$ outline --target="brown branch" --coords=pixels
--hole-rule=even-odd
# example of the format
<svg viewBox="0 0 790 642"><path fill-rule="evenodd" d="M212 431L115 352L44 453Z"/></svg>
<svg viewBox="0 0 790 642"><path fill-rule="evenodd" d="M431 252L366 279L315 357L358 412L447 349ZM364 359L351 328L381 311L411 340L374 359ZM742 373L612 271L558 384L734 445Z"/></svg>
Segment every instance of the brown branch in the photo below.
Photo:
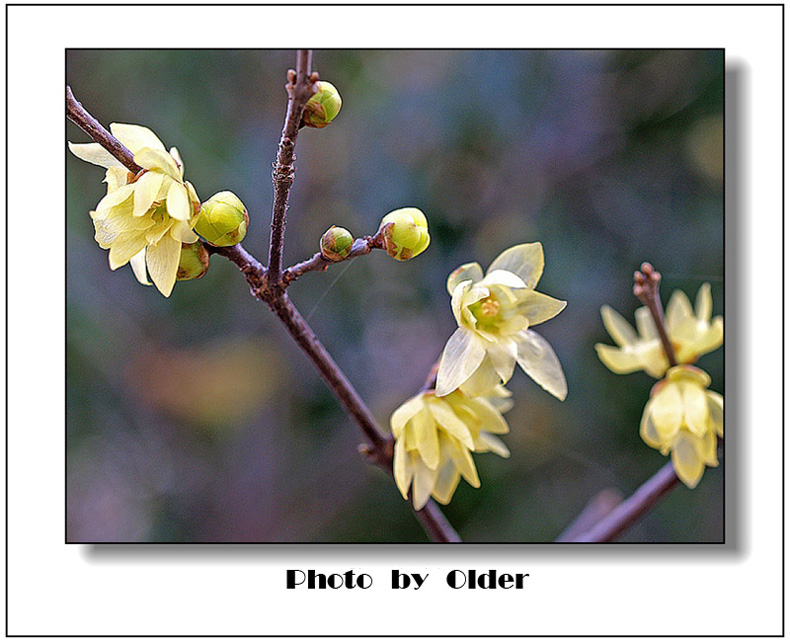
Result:
<svg viewBox="0 0 790 642"><path fill-rule="evenodd" d="M659 287L662 275L648 262L644 262L641 266L641 270L634 273L634 293L639 299L650 311L665 353L671 367L677 364L674 348L666 332L664 314L659 295Z"/></svg>
<svg viewBox="0 0 790 642"><path fill-rule="evenodd" d="M383 241L380 235L376 234L374 237L367 236L355 240L347 257L336 260L327 259L321 252L318 252L309 259L294 265L283 271L282 278L282 286L286 287L295 280L304 274L313 271L324 271L331 265L350 260L359 256L368 254L374 249L383 249Z"/></svg>
<svg viewBox="0 0 790 642"><path fill-rule="evenodd" d="M677 484L679 480L674 470L672 462L668 462L655 474L637 489L634 494L621 503L587 531L567 541L578 542L610 542L657 504L659 500Z"/></svg>
<svg viewBox="0 0 790 642"><path fill-rule="evenodd" d="M277 287L281 287L282 255L287 214L289 192L294 180L295 145L305 105L316 91L317 74L311 72L311 64L312 54L310 50L298 50L297 55L297 69L288 71L288 82L286 86L288 101L285 119L272 176L274 188L269 255L269 280Z"/></svg>
<svg viewBox="0 0 790 642"><path fill-rule="evenodd" d="M135 175L144 169L134 162L133 154L116 138L101 125L93 116L89 114L75 98L70 87L66 85L66 111L67 117L123 164L128 169Z"/></svg>

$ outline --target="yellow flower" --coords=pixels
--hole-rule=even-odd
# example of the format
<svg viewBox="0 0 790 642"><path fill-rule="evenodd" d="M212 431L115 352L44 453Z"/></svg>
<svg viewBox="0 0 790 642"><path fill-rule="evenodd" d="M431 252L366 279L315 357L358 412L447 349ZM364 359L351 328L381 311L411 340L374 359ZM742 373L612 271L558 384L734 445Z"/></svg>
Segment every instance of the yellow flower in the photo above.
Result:
<svg viewBox="0 0 790 642"><path fill-rule="evenodd" d="M141 283L147 283L146 269L155 285L164 296L169 296L176 280L181 252L182 243L193 243L199 240L193 229L200 213L200 202L194 187L183 179L183 164L175 147L168 153L161 141L150 129L136 125L112 123L109 130L134 154L134 161L147 171L134 176L116 159L97 143L79 144L68 143L71 151L81 159L106 168L107 194L91 213L95 228L95 239L103 249L109 249L109 263L112 271L131 262L135 275Z"/></svg>
<svg viewBox="0 0 790 642"><path fill-rule="evenodd" d="M467 393L478 394L498 383L506 383L511 378L516 363L543 388L562 400L567 396L567 386L560 363L548 342L530 328L555 316L566 307L566 303L534 290L543 271L544 257L541 242L516 245L501 253L490 266L484 277L479 263L468 263L457 268L448 278L447 288L452 297L452 309L459 327L449 339L443 351L438 372L436 394L443 396L463 385Z"/></svg>
<svg viewBox="0 0 790 642"><path fill-rule="evenodd" d="M462 475L472 487L480 487L480 482L471 452L493 452L503 457L510 456L507 448L494 434L506 434L510 430L500 411L484 397L468 397L460 391L455 391L445 397L439 398L430 390L408 400L393 413L390 422L395 441L393 468L396 485L406 500L411 486L413 506L419 511L431 496L443 504L449 503ZM500 399L510 393L499 389L495 393Z"/></svg>
<svg viewBox="0 0 790 642"><path fill-rule="evenodd" d="M636 317L637 334L624 318L608 306L602 306L601 313L604 325L618 347L598 343L595 347L601 360L613 373L624 374L642 370L659 379L666 371L669 365L651 315L647 307L637 308ZM723 320L720 315L711 320L712 301L709 283L705 283L698 290L694 311L687 296L680 289L674 292L668 304L665 322L667 334L674 348L676 359L679 364L692 363L700 356L720 347L723 340Z"/></svg>
<svg viewBox="0 0 790 642"><path fill-rule="evenodd" d="M651 398L645 408L640 427L640 434L645 442L665 455L671 453L673 465L678 476L689 488L695 488L700 480L706 465L713 467L719 465L716 454L717 437L723 437L723 396L707 389L711 380L705 372L693 366L681 365L669 369L666 378L658 382L651 392Z"/></svg>

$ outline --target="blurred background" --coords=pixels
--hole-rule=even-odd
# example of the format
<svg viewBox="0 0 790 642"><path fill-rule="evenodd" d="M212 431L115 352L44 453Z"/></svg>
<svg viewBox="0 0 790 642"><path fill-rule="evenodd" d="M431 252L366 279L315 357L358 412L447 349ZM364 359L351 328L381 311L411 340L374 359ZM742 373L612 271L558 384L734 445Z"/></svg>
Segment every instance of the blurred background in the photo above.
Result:
<svg viewBox="0 0 790 642"><path fill-rule="evenodd" d="M312 256L324 231L334 223L361 235L374 233L382 216L397 207L417 206L428 216L433 243L427 251L407 264L394 261L381 251L303 278L290 288L290 295L384 427L394 409L418 390L455 326L444 284L450 270L473 259L486 267L504 248L538 239L545 246L546 268L537 290L569 302L564 312L536 329L551 342L563 365L569 387L568 399L560 403L518 370L509 384L516 406L508 413L510 460L487 454L475 456L483 487L474 490L462 481L445 513L467 542L543 542L555 539L595 495L607 488L628 495L668 461L639 438L639 419L654 381L644 373L616 376L596 358L595 342L612 343L600 321L600 305L609 304L630 320L639 304L631 292L633 271L646 259L663 273L663 302L679 287L693 300L701 283L711 282L715 315L723 312L723 51L364 51L314 51L314 68L341 91L344 108L330 127L300 132L285 247L286 265ZM217 255L202 280L178 283L169 300L136 282L130 268L109 271L106 252L95 243L89 212L104 194L103 171L67 155L67 539L76 542L425 542L426 537L389 477L356 454L362 435L267 308L254 300L236 267ZM123 122L147 125L169 146L177 146L202 201L227 188L244 200L252 219L244 246L265 264L272 199L271 170L286 108L285 71L296 63L293 51L70 51L66 78L78 100L102 123ZM634 542L714 542L723 540L723 464L706 472L694 492L681 485L619 540ZM722 348L698 361L712 377L711 390L724 391ZM68 122L67 139L85 143L87 136Z"/></svg>

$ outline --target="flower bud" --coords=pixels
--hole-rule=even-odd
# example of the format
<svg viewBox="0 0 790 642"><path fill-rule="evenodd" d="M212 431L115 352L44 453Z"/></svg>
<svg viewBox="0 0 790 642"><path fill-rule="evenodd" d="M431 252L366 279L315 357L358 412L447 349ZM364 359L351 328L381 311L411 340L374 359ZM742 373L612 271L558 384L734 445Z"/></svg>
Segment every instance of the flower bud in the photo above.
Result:
<svg viewBox="0 0 790 642"><path fill-rule="evenodd" d="M430 239L426 217L420 209L409 207L392 211L382 219L379 231L382 237L385 249L389 255L397 260L406 261L418 255L428 247Z"/></svg>
<svg viewBox="0 0 790 642"><path fill-rule="evenodd" d="M317 81L318 92L312 96L305 107L302 121L304 125L315 128L322 128L328 125L337 115L341 109L342 101L340 95L334 85L326 81Z"/></svg>
<svg viewBox="0 0 790 642"><path fill-rule="evenodd" d="M324 234L321 238L320 245L321 256L330 261L339 261L347 258L351 250L354 240L353 236L347 229L332 225Z"/></svg>
<svg viewBox="0 0 790 642"><path fill-rule="evenodd" d="M183 281L201 278L206 272L209 266L209 255L208 251L202 243L200 241L190 244L182 243L180 259L176 277L178 281Z"/></svg>
<svg viewBox="0 0 790 642"><path fill-rule="evenodd" d="M212 245L221 247L232 246L242 241L245 237L249 220L247 211L240 199L230 191L224 191L216 194L202 205L201 212L195 227L196 232Z"/></svg>

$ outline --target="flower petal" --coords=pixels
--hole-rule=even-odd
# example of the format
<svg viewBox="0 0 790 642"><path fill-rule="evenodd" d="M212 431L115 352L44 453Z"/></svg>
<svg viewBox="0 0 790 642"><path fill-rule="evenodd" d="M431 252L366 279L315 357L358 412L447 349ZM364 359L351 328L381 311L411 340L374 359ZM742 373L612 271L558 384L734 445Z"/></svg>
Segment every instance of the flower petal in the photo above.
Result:
<svg viewBox="0 0 790 642"><path fill-rule="evenodd" d="M438 433L435 421L427 408L423 408L411 418L411 424L413 429L416 446L418 452L425 465L432 469L438 468L439 462L439 442Z"/></svg>
<svg viewBox="0 0 790 642"><path fill-rule="evenodd" d="M600 360L613 372L617 374L628 374L642 369L642 360L640 354L633 350L626 348L619 348L599 343L594 346Z"/></svg>
<svg viewBox="0 0 790 642"><path fill-rule="evenodd" d="M709 422L709 415L708 402L703 388L691 382L682 382L678 384L683 398L684 423L695 436L701 438L708 432Z"/></svg>
<svg viewBox="0 0 790 642"><path fill-rule="evenodd" d="M419 394L409 399L394 411L390 418L390 425L392 432L396 439L399 439L404 428L410 419L424 407L423 395Z"/></svg>
<svg viewBox="0 0 790 642"><path fill-rule="evenodd" d="M466 424L454 414L452 407L448 403L442 399L437 398L433 403L428 404L428 407L435 420L445 432L451 435L457 439L469 449L473 449L473 438Z"/></svg>
<svg viewBox="0 0 790 642"><path fill-rule="evenodd" d="M413 470L410 464L410 456L406 450L404 441L397 438L394 449L393 472L396 484L404 499L408 499L408 490L412 480Z"/></svg>
<svg viewBox="0 0 790 642"><path fill-rule="evenodd" d="M174 159L180 171L180 175L183 181L184 171L184 164L179 152L176 147L171 147L169 151L170 154Z"/></svg>
<svg viewBox="0 0 790 642"><path fill-rule="evenodd" d="M134 185L134 209L133 216L138 217L143 216L152 206L157 196L164 177L162 173L158 172L148 171L140 177Z"/></svg>
<svg viewBox="0 0 790 642"><path fill-rule="evenodd" d="M110 245L108 258L111 271L115 270L125 265L137 254L146 247L145 231L135 231L118 235Z"/></svg>
<svg viewBox="0 0 790 642"><path fill-rule="evenodd" d="M559 360L548 342L542 337L532 330L525 330L517 335L518 363L525 373L529 376L544 389L559 399L564 400L567 395L567 384Z"/></svg>
<svg viewBox="0 0 790 642"><path fill-rule="evenodd" d="M611 337L620 347L636 343L638 338L636 333L632 327L621 315L608 305L604 305L601 309L601 315L604 326Z"/></svg>
<svg viewBox="0 0 790 642"><path fill-rule="evenodd" d="M516 289L525 289L526 285L521 277L512 272L500 269L492 270L490 268L482 283L486 285L499 285Z"/></svg>
<svg viewBox="0 0 790 642"><path fill-rule="evenodd" d="M694 316L690 301L684 292L680 290L675 290L672 295L666 309L666 324L668 333L674 328L678 327L685 321Z"/></svg>
<svg viewBox="0 0 790 642"><path fill-rule="evenodd" d="M480 420L480 429L485 432L496 434L507 434L509 431L509 426L502 415L490 402L483 398L474 398L466 400L473 414Z"/></svg>
<svg viewBox="0 0 790 642"><path fill-rule="evenodd" d="M435 500L446 506L450 502L455 491L460 481L460 474L451 461L440 469L432 494Z"/></svg>
<svg viewBox="0 0 790 642"><path fill-rule="evenodd" d="M132 124L116 123L110 123L110 132L125 146L134 154L143 148L149 148L157 150L166 151L165 147L157 136L147 127Z"/></svg>
<svg viewBox="0 0 790 642"><path fill-rule="evenodd" d="M566 301L559 300L533 290L529 290L521 296L518 305L519 313L525 316L528 320L530 326L537 325L554 317L562 311L567 305Z"/></svg>
<svg viewBox="0 0 790 642"><path fill-rule="evenodd" d="M180 257L181 243L166 234L158 243L149 246L146 253L146 263L151 280L165 297L169 297L175 283Z"/></svg>
<svg viewBox="0 0 790 642"><path fill-rule="evenodd" d="M667 445L662 440L651 418L651 412L650 403L649 401L644 410L640 424L640 435L647 445L655 449L659 449Z"/></svg>
<svg viewBox="0 0 790 642"><path fill-rule="evenodd" d="M488 269L488 273L497 270L503 270L511 272L519 276L524 282L528 288L534 288L542 275L544 264L544 254L541 242L518 244L502 252L492 263Z"/></svg>
<svg viewBox="0 0 790 642"><path fill-rule="evenodd" d="M651 418L659 435L659 441L663 443L671 442L681 428L683 419L683 403L679 385L669 383L663 386L653 397L650 402L650 408Z"/></svg>
<svg viewBox="0 0 790 642"><path fill-rule="evenodd" d="M417 459L414 464L414 471L412 489L413 503L416 510L422 509L427 502L432 492L438 477L438 470L428 468L421 460ZM414 461L414 454L411 459Z"/></svg>
<svg viewBox="0 0 790 642"><path fill-rule="evenodd" d="M129 261L134 274L137 279L141 284L150 286L151 284L147 277L147 273L145 263L145 248L133 256Z"/></svg>
<svg viewBox="0 0 790 642"><path fill-rule="evenodd" d="M672 461L677 475L685 485L692 489L698 485L704 471L705 465L699 455L694 443L696 438L687 431L681 431L678 435L674 443L672 450Z"/></svg>
<svg viewBox="0 0 790 642"><path fill-rule="evenodd" d="M125 171L128 171L120 161L113 156L103 147L97 143L74 143L68 142L69 150L76 156L82 160L106 168L121 168Z"/></svg>
<svg viewBox="0 0 790 642"><path fill-rule="evenodd" d="M158 170L165 173L179 183L181 179L180 172L173 158L166 151L145 147L134 154L134 161L143 168L150 170Z"/></svg>
<svg viewBox="0 0 790 642"><path fill-rule="evenodd" d="M481 266L476 262L471 262L460 266L449 275L447 281L447 291L452 296L456 286L461 282L470 280L473 284L483 279L483 272Z"/></svg>
<svg viewBox="0 0 790 642"><path fill-rule="evenodd" d="M711 318L712 310L712 304L711 287L709 283L704 283L699 289L696 297L695 306L696 316L699 321L709 323Z"/></svg>
<svg viewBox="0 0 790 642"><path fill-rule="evenodd" d="M475 452L492 452L504 458L508 458L510 456L510 452L506 445L501 440L495 436L482 431L475 442Z"/></svg>
<svg viewBox="0 0 790 642"><path fill-rule="evenodd" d="M189 244L197 242L198 237L189 226L188 222L180 221L175 221L173 225L169 230L172 237L180 242Z"/></svg>
<svg viewBox="0 0 790 642"><path fill-rule="evenodd" d="M464 328L458 328L450 338L447 343L442 354L438 371L436 391L437 396L443 396L448 394L465 382L475 371L482 361L486 354L485 349L482 344L472 332Z"/></svg>
<svg viewBox="0 0 790 642"><path fill-rule="evenodd" d="M191 208L189 202L187 191L183 184L173 181L168 191L166 201L168 215L176 220L185 221L189 220L191 213Z"/></svg>
<svg viewBox="0 0 790 642"><path fill-rule="evenodd" d="M461 391L468 396L477 396L489 394L496 386L500 384L500 378L487 355L475 371L460 387Z"/></svg>
<svg viewBox="0 0 790 642"><path fill-rule="evenodd" d="M486 344L486 352L494 368L501 379L501 383L506 384L512 376L518 356L518 349L515 341L508 339L499 339L494 343Z"/></svg>
<svg viewBox="0 0 790 642"><path fill-rule="evenodd" d="M651 312L647 307L644 306L637 309L635 313L635 317L637 330L641 339L646 340L650 340L658 338L658 333Z"/></svg>
<svg viewBox="0 0 790 642"><path fill-rule="evenodd" d="M724 412L723 411L723 398L721 394L711 391L706 391L706 395L708 403L708 407L711 425L711 429L720 437L723 437Z"/></svg>
<svg viewBox="0 0 790 642"><path fill-rule="evenodd" d="M472 456L470 451L456 442L455 444L449 441L452 437L447 439L450 444L448 450L451 458L461 474L468 483L477 489L481 485Z"/></svg>

